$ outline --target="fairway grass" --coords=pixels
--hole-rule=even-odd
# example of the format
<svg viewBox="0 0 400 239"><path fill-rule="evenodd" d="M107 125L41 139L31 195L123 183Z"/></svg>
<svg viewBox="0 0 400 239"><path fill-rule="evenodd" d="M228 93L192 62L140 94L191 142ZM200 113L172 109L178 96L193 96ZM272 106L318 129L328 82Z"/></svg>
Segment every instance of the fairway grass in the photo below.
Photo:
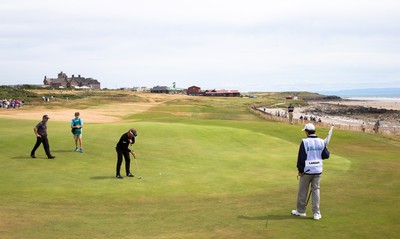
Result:
<svg viewBox="0 0 400 239"><path fill-rule="evenodd" d="M311 238L398 238L400 231L398 199L400 194L400 185L398 177L400 169L399 140L382 136L341 131L334 131L330 146L331 158L324 162L324 171L321 183L321 210L323 218L319 221L312 220L311 206L307 210L307 218L292 217L289 212L295 208L298 182L296 178L296 160L299 144L304 135L300 126L264 121L251 114L246 108L249 99L222 99L204 100L194 97L191 99L166 101L147 110L122 116L123 121L114 123L86 123L84 129L84 153L75 152L68 121L48 121L49 142L55 159L46 159L42 145L36 152L37 160L28 157L35 142L32 128L37 124L38 119L1 119L0 170L0 238ZM122 133L133 127L139 131L135 146L142 179L133 178L115 179L116 152L114 147ZM323 139L328 129L317 129L318 133ZM132 159L131 168L136 177L137 170Z"/></svg>

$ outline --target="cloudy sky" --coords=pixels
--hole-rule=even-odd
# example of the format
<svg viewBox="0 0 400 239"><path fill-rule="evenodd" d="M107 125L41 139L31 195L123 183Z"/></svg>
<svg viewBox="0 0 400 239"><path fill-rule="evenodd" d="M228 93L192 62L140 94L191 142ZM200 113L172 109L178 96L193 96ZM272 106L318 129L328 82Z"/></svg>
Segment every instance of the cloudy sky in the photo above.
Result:
<svg viewBox="0 0 400 239"><path fill-rule="evenodd" d="M332 1L310 0L97 0L0 0L0 84L42 84L44 76L55 77L60 72L94 78L101 82L103 88L114 88L140 86L152 87L158 85L172 86L172 82L176 82L176 87L183 88L195 85L205 89L236 89L242 91L318 91L364 88L400 87L400 0L336 0Z"/></svg>

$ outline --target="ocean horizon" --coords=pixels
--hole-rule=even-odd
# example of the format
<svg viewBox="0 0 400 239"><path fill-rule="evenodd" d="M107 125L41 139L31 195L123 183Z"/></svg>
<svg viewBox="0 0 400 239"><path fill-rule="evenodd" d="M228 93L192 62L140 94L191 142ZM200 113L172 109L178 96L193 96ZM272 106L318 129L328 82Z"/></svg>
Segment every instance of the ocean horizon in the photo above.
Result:
<svg viewBox="0 0 400 239"><path fill-rule="evenodd" d="M376 101L395 102L399 102L400 104L400 94L383 94L381 95L367 95L363 96L361 95L357 95L352 96L350 95L342 96L338 95L343 99L350 100L359 100Z"/></svg>
<svg viewBox="0 0 400 239"><path fill-rule="evenodd" d="M348 90L326 91L322 91L321 94L335 95L340 97L344 99L352 99L357 100L355 99L364 100L369 100L392 101L399 101L400 99L400 88L369 88L365 89L356 89Z"/></svg>

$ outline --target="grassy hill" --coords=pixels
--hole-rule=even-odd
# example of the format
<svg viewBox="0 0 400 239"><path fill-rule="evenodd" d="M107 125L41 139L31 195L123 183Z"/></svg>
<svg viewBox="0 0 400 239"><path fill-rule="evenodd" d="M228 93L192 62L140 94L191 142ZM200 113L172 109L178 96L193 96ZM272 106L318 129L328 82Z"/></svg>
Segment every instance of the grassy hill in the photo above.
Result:
<svg viewBox="0 0 400 239"><path fill-rule="evenodd" d="M398 215L400 210L396 205L400 190L399 172L400 168L399 152L400 140L383 136L342 131L335 131L330 145L331 157L324 165L321 187L321 211L324 218L319 221L312 220L310 207L307 219L290 216L290 211L295 208L298 182L296 178L296 160L299 144L304 135L299 126L266 121L248 111L248 105L268 102L275 104L283 101L281 97L232 98L181 97L113 92L108 92L110 99L96 95L41 107L61 108L79 104L83 108L89 109L98 105L112 108L119 94L125 94L119 98L142 103L159 102L143 112L135 113L135 103L128 107L118 123L87 122L84 127L84 153L75 152L68 122L49 120L48 127L51 150L58 157L54 160L46 159L42 146L37 152L37 159L30 159L29 153L35 141L32 130L38 119L0 119L2 136L0 140L0 198L1 238L310 238L396 238L400 232ZM116 154L114 147L120 136L134 126L139 134L135 146L142 179L133 178L115 179ZM327 129L318 129L318 135L325 137ZM131 170L137 175L136 167L132 160ZM37 107L33 106L25 110L33 110Z"/></svg>

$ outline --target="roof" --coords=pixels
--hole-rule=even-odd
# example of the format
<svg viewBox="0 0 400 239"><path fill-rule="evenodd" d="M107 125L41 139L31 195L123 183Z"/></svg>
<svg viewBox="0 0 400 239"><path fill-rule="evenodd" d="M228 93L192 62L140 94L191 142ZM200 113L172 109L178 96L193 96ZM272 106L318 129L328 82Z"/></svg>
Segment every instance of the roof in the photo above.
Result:
<svg viewBox="0 0 400 239"><path fill-rule="evenodd" d="M215 90L207 92L204 93L209 94L219 94L234 93L239 93L239 91L237 90L226 90L222 89L224 90Z"/></svg>
<svg viewBox="0 0 400 239"><path fill-rule="evenodd" d="M46 79L49 83L56 84L65 82L67 81L63 78L48 78Z"/></svg>
<svg viewBox="0 0 400 239"><path fill-rule="evenodd" d="M170 90L169 87L165 86L155 86L151 89L156 90Z"/></svg>

